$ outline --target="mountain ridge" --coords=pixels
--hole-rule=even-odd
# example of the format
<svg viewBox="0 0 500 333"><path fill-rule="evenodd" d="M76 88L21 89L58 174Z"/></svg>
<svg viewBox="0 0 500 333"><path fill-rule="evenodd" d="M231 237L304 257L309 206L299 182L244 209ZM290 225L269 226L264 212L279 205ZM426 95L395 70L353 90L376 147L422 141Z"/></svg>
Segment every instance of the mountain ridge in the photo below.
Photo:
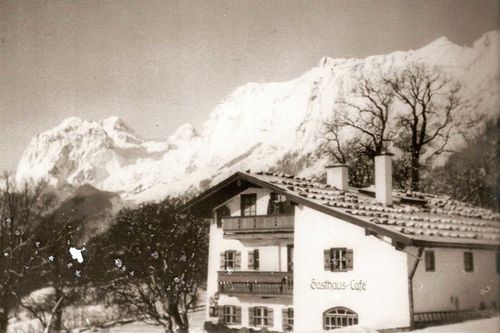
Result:
<svg viewBox="0 0 500 333"><path fill-rule="evenodd" d="M75 117L64 120L60 125L34 137L21 157L16 174L17 181L44 179L56 188L77 187L88 183L100 190L119 193L122 198L135 201L160 200L166 196L196 191L238 170L268 170L293 159L299 167L295 171L304 175L320 175L324 162L316 154L323 122L333 116L337 101L348 94L360 72L367 74L403 67L412 62L419 61L442 66L444 71L463 84L463 97L475 111L490 117L496 113L500 104L498 93L500 86L498 57L500 42L500 31L493 31L485 34L470 47L456 45L446 38L440 38L417 50L391 52L387 55L370 56L363 59L321 58L318 66L289 81L264 83L251 82L237 88L217 106L199 130L188 124L183 124L163 142L140 138L121 118L113 117L100 121L87 121Z"/></svg>

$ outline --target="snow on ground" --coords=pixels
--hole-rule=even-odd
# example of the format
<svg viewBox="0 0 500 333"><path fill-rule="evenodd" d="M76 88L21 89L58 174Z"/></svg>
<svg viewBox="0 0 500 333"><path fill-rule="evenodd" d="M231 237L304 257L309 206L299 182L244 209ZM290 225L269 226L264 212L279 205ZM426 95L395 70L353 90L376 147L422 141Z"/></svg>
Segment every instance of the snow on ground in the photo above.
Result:
<svg viewBox="0 0 500 333"><path fill-rule="evenodd" d="M468 321L461 323L429 327L422 329L413 331L413 333L496 333L500 332L500 317ZM115 327L108 331L102 331L100 332L119 333L162 333L164 332L162 328L158 326L154 326L139 322L135 322L127 325ZM200 333L204 332L203 327L203 323L205 319L205 311L203 310L192 313L190 320L191 320L191 324L190 333ZM376 333L375 330L359 326L353 326L347 328L335 330L336 333Z"/></svg>
<svg viewBox="0 0 500 333"><path fill-rule="evenodd" d="M496 333L500 332L500 317L496 317L492 318L476 320L473 320L455 324L445 325L440 326L428 327L420 330L412 331L415 333Z"/></svg>
<svg viewBox="0 0 500 333"><path fill-rule="evenodd" d="M122 333L164 333L164 329L160 326L155 326L140 322L136 322L129 324L112 328L109 330L103 330L97 332ZM205 319L206 311L203 309L190 313L190 333L204 333L203 326Z"/></svg>
<svg viewBox="0 0 500 333"><path fill-rule="evenodd" d="M413 331L413 333L496 333L500 332L500 317L475 320L468 321L461 323L429 327ZM107 329L95 330L91 332L110 333L163 333L164 329L160 326L149 325L142 322L134 322L132 323ZM190 314L190 333L204 333L203 326L205 319L205 311L201 309ZM335 333L376 333L375 330L360 326L353 326L342 329L335 330ZM17 333L34 332L39 332L33 322L25 321L24 324L33 324L34 326L28 325L9 328L9 332Z"/></svg>

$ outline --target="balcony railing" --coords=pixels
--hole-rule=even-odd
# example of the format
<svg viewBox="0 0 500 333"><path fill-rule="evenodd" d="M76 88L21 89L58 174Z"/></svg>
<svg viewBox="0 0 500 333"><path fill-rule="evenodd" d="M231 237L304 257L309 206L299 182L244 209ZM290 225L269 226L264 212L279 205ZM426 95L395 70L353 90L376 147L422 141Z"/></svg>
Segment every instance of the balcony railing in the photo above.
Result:
<svg viewBox="0 0 500 333"><path fill-rule="evenodd" d="M222 227L225 233L262 233L285 232L293 232L294 226L294 215L258 215L256 216L248 216L226 217L222 218Z"/></svg>
<svg viewBox="0 0 500 333"><path fill-rule="evenodd" d="M293 274L286 272L270 272L248 271L231 271L233 272L219 271L218 276L219 292L232 295L265 295L269 296L278 295L292 295L293 291Z"/></svg>

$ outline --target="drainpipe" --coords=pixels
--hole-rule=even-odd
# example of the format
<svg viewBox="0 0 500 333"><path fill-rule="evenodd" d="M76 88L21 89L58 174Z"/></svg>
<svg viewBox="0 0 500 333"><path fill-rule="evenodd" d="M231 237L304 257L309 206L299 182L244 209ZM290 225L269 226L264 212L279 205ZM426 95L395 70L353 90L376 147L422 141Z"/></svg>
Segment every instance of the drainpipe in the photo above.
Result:
<svg viewBox="0 0 500 333"><path fill-rule="evenodd" d="M422 260L422 255L424 251L424 247L420 247L418 250L418 255L416 260L413 266L408 278L409 296L409 302L410 324L410 330L414 330L415 328L414 312L413 285L413 278L415 274L418 267L419 262Z"/></svg>

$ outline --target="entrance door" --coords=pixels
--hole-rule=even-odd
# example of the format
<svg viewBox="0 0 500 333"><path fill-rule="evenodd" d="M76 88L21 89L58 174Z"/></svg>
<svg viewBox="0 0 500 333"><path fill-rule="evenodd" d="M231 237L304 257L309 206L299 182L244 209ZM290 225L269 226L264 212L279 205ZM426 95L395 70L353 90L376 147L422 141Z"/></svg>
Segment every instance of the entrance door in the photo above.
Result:
<svg viewBox="0 0 500 333"><path fill-rule="evenodd" d="M287 245L287 262L288 272L293 272L293 244L289 244L291 245Z"/></svg>

